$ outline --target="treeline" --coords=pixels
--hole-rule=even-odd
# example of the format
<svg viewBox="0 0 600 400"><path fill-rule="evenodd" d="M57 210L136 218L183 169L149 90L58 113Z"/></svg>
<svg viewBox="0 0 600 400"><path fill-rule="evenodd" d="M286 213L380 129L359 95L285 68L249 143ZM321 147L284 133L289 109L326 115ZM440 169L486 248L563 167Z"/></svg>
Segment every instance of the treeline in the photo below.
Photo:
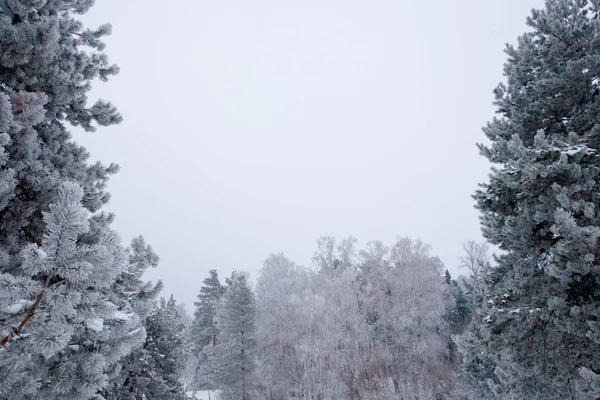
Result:
<svg viewBox="0 0 600 400"><path fill-rule="evenodd" d="M200 292L191 329L190 387L197 390L219 389L223 399L325 399L444 398L454 386L457 370L457 353L450 336L452 332L461 331L469 318L470 308L460 297L461 289L442 269L443 265L422 242L400 237L390 248L379 242L369 242L364 250L355 249L356 239L351 237L337 244L332 236L319 239L314 261L319 267L315 270L296 265L282 254L272 254L265 262L257 281L255 294L251 292L245 275L235 272L224 287L219 283L217 271L212 270ZM239 287L244 287L243 295L238 295Z"/></svg>
<svg viewBox="0 0 600 400"><path fill-rule="evenodd" d="M489 178L474 195L485 239L500 250L490 258L484 244L466 243L462 262L469 276L453 280L423 242L401 238L389 245L373 242L358 250L352 237L339 243L327 236L318 240L314 270L299 266L277 253L266 260L253 291L247 275L236 271L221 284L215 271L203 282L191 327L174 298L159 300L161 285L144 282L143 272L158 264L158 257L140 236L125 247L111 225L115 215L101 211L110 198L105 185L118 166L89 162L89 153L72 139L68 125L90 131L122 121L114 105L102 100L88 106L87 95L95 78L106 80L119 71L102 52L109 25L87 30L75 17L92 7L92 0L0 0L0 399L116 399L149 400L186 398L185 390L219 389L225 399L496 399L583 400L600 398L600 192L600 0L547 0L544 10L533 10L525 33L515 46L506 46L505 80L494 91L498 115L483 129L488 141L478 149L493 165Z"/></svg>

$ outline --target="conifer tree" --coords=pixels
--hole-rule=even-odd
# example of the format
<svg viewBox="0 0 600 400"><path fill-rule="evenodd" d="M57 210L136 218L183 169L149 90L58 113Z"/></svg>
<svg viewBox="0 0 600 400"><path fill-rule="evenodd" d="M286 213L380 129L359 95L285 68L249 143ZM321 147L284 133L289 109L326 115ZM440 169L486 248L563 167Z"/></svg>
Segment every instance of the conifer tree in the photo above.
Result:
<svg viewBox="0 0 600 400"><path fill-rule="evenodd" d="M175 299L172 294L167 302L162 297L159 306L155 313L148 318L147 325L148 336L145 347L152 360L151 380L146 397L151 399L162 400L172 400L185 399L185 394L183 390L183 384L180 379L185 365L184 330L180 322L180 317Z"/></svg>
<svg viewBox="0 0 600 400"><path fill-rule="evenodd" d="M10 261L5 269L15 269L22 246L31 243L39 243L44 233L42 213L52 201L63 180L76 181L84 191L83 206L93 213L109 200L109 195L104 191L108 177L118 169L116 165L88 164L89 154L72 140L66 123L91 131L95 129L94 125L108 125L120 122L122 117L110 103L100 100L90 107L87 103L87 93L91 88L90 82L97 78L105 81L118 72L118 67L109 64L103 49L102 37L110 33L110 25L104 25L96 30L84 29L82 23L73 18L73 14L84 14L92 5L94 1L82 0L45 2L14 0L0 0L0 108L0 229L0 249Z"/></svg>
<svg viewBox="0 0 600 400"><path fill-rule="evenodd" d="M122 356L131 351L139 325L138 321L127 318L128 323L123 324L123 314L118 305L110 301L111 287L127 262L124 249L120 246L118 236L106 227L96 231L93 244L87 244L85 235L90 233L88 213L81 203L83 191L76 183L64 183L59 190L57 201L43 214L47 229L41 243L27 245L21 253L20 277L9 273L0 273L0 317L3 323L1 331L3 337L0 354L0 398L15 399L87 399L92 397L107 384L109 373ZM42 284L27 277L41 277Z"/></svg>
<svg viewBox="0 0 600 400"><path fill-rule="evenodd" d="M191 387L198 390L214 388L214 383L210 381L211 371L211 367L209 361L209 355L213 353L213 348L219 339L216 317L216 311L219 304L226 289L219 281L217 270L213 269L209 271L209 276L203 280L203 284L197 297L198 301L194 303L196 307L192 324L189 330L190 351L191 353L190 357L191 379Z"/></svg>
<svg viewBox="0 0 600 400"><path fill-rule="evenodd" d="M491 274L493 270L486 243L478 243L471 240L463 244L464 254L460 259L460 266L469 270L468 276L460 276L456 283L457 293L452 315L453 319L462 314L465 318L454 323L452 340L457 350L462 354L461 367L455 378L453 392L454 396L463 399L501 399L503 395L502 386L496 372L496 363L490 355L487 345L487 324L481 322L490 315L490 304L487 297ZM463 322L468 322L466 326Z"/></svg>
<svg viewBox="0 0 600 400"><path fill-rule="evenodd" d="M119 360L144 341L145 334L134 304L117 292L120 288L119 278L130 266L117 234L109 228L114 216L98 212L110 197L105 188L108 177L118 169L116 165L88 164L89 154L72 140L68 125L77 126L92 132L96 125L106 126L120 122L121 116L110 103L100 100L91 106L87 104L87 94L94 79L106 80L119 69L107 61L102 37L110 33L110 25L104 25L95 30L86 29L73 15L86 13L93 4L91 0L54 1L0 0L0 261L0 323L3 337L0 355L0 399L87 399L96 396L119 372Z"/></svg>
<svg viewBox="0 0 600 400"><path fill-rule="evenodd" d="M600 131L600 31L600 0L547 0L544 10L533 10L527 21L532 30L519 38L517 47L507 46L508 60L503 68L507 81L495 88L496 104L500 117L493 120L483 129L491 144L479 146L483 155L496 165L488 180L475 195L485 237L503 250L486 286L491 311L484 321L488 324L487 351L496 364L495 372L502 382L504 399L540 399L595 398L600 396L600 268L600 220L598 191Z"/></svg>
<svg viewBox="0 0 600 400"><path fill-rule="evenodd" d="M137 389L131 388L136 385L141 385L145 375L141 372L140 361L145 360L145 350L143 346L147 339L146 334L147 320L155 311L157 298L162 288L162 281L155 284L141 280L143 273L150 267L157 267L159 259L150 246L145 243L144 239L140 237L134 238L128 251L129 263L114 283L111 297L111 301L120 307L118 323L120 329L125 329L133 322L137 324L137 329L130 329L126 337L131 344L129 350L115 367L111 375L109 384L102 394L106 399L127 399L137 393ZM118 342L113 345L118 348L124 343Z"/></svg>
<svg viewBox="0 0 600 400"><path fill-rule="evenodd" d="M194 320L191 331L192 339L195 344L195 348L201 349L210 343L215 342L217 333L215 316L217 307L222 297L226 290L224 286L220 284L217 271L213 269L209 271L209 277L204 279L203 284L197 297L198 301L194 303L196 307L194 314Z"/></svg>
<svg viewBox="0 0 600 400"><path fill-rule="evenodd" d="M143 323L147 334L143 346L132 353L124 360L123 371L120 381L116 382L111 388L102 394L108 400L136 400L143 399L166 400L181 400L185 399L183 384L180 380L185 365L184 330L179 321L180 317L174 297L172 294L168 301L162 298L157 306Z"/></svg>
<svg viewBox="0 0 600 400"><path fill-rule="evenodd" d="M236 271L231 276L228 287L217 310L216 319L220 340L216 345L214 351L214 357L211 361L213 369L213 379L219 389L238 394L238 398L245 400L250 388L250 383L248 379L252 374L254 366L254 350L256 346L254 335L256 328L256 310L255 297L245 274Z"/></svg>

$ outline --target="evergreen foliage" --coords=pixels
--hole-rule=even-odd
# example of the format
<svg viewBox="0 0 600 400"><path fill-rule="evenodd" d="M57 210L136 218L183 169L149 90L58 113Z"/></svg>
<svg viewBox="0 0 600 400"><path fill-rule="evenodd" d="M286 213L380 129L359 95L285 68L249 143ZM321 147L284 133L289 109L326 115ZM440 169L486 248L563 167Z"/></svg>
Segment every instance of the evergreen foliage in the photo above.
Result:
<svg viewBox="0 0 600 400"><path fill-rule="evenodd" d="M126 353L114 372L109 384L102 394L107 399L119 399L136 398L130 393L136 393L136 389L132 389L131 381L135 381L143 376L138 361L144 360L144 343L148 340L146 336L148 324L147 320L155 310L155 300L158 296L162 287L162 282L153 285L149 282L145 282L141 279L144 272L150 267L157 267L159 259L150 246L146 244L142 237L133 238L131 246L128 250L129 264L117 279L113 287L113 301L121 306L119 323L123 326L129 325L133 319L143 326L131 330L127 336L128 341L135 340L135 346L132 346L133 352Z"/></svg>
<svg viewBox="0 0 600 400"><path fill-rule="evenodd" d="M134 400L145 399L168 400L181 400L185 399L183 384L180 379L185 365L184 329L179 322L180 318L175 299L172 295L167 302L162 297L158 306L153 310L144 323L147 335L143 346L130 354L123 362L123 370L119 381L115 383L111 389L103 394L107 400Z"/></svg>
<svg viewBox="0 0 600 400"><path fill-rule="evenodd" d="M31 243L22 250L20 270L24 276L18 277L8 273L0 273L1 295L3 349L0 354L0 395L8 399L89 399L107 384L110 371L114 369L121 357L131 351L138 337L132 337L140 322L132 318L125 323L121 322L123 313L118 305L110 301L112 285L127 263L125 250L120 246L118 236L105 226L95 231L93 244L85 243L85 234L91 234L88 212L82 205L83 190L76 183L64 183L59 190L57 200L43 215L47 228L40 245ZM39 284L25 277L43 277L43 283Z"/></svg>
<svg viewBox="0 0 600 400"><path fill-rule="evenodd" d="M209 379L212 375L211 366L209 362L209 355L214 353L213 348L220 339L217 327L216 312L226 288L220 283L217 271L213 269L209 271L209 276L203 280L203 284L197 297L198 301L194 303L196 307L192 324L189 330L190 355L191 381L191 388L199 390L215 388L215 384Z"/></svg>
<svg viewBox="0 0 600 400"><path fill-rule="evenodd" d="M162 298L159 306L154 314L150 316L147 322L148 335L145 347L152 359L154 366L154 371L151 375L151 383L146 397L154 399L175 400L185 398L182 382L180 380L185 364L184 336L185 332L180 322L180 316L175 299L172 294L167 302Z"/></svg>
<svg viewBox="0 0 600 400"><path fill-rule="evenodd" d="M488 180L475 195L485 237L503 251L486 287L492 310L485 320L488 325L487 350L497 364L496 372L502 382L505 399L543 399L594 398L600 396L600 387L592 388L600 379L600 270L598 262L600 229L600 216L598 208L598 192L600 129L600 59L597 55L600 48L599 22L600 4L598 0L548 0L544 10L533 10L527 21L532 30L521 36L516 47L507 46L508 60L503 68L507 81L495 88L496 104L500 116L492 121L483 129L491 144L479 146L483 155L496 165Z"/></svg>
<svg viewBox="0 0 600 400"><path fill-rule="evenodd" d="M94 124L106 126L120 122L122 117L110 103L100 100L90 107L87 103L87 93L91 88L90 82L97 77L104 80L118 72L118 68L108 63L104 50L103 36L110 34L110 25L104 25L95 30L84 29L82 23L73 18L73 14L84 14L91 6L93 1L83 0L40 2L36 1L2 0L0 4L0 123L0 161L2 168L0 175L0 245L8 260L7 269L15 270L21 248L28 243L39 243L44 233L42 213L54 199L57 191L64 180L77 182L83 189L82 205L90 212L97 212L110 196L104 191L108 177L119 169L116 165L88 164L89 154L72 140L66 123L89 130L94 131Z"/></svg>
<svg viewBox="0 0 600 400"><path fill-rule="evenodd" d="M89 164L89 153L72 139L68 125L88 131L122 121L115 107L102 99L89 106L86 98L94 79L106 80L119 71L103 52L110 25L87 30L75 15L87 13L94 0L0 0L0 400L184 400L183 369L190 369L190 389L220 389L222 399L324 399L385 400L397 398L539 400L600 399L600 189L600 0L546 0L544 10L533 10L527 21L531 30L519 37L517 46L506 46L505 81L494 90L498 115L483 130L490 142L477 147L494 166L488 181L474 194L485 238L502 251L491 263L487 244L466 241L460 263L470 275L454 279L423 242L400 237L389 247L374 241L358 252L353 236L338 243L332 236L319 238L313 260L318 270L302 268L278 253L265 260L254 295L246 274L235 271L222 286L216 270L211 270L200 289L193 320L188 330L174 297L157 301L162 285L143 281L144 271L158 264L158 257L140 236L126 250L111 225L115 215L100 212L111 196L105 190L109 176L118 170L117 165Z"/></svg>
<svg viewBox="0 0 600 400"><path fill-rule="evenodd" d="M216 313L217 327L220 339L214 347L214 356L209 361L212 366L212 374L211 379L216 383L217 388L236 393L240 399L246 400L250 385L249 379L254 369L254 352L256 345L255 337L256 325L256 307L254 294L249 285L247 276L239 272L234 272L231 277L226 291Z"/></svg>
<svg viewBox="0 0 600 400"><path fill-rule="evenodd" d="M88 164L89 154L72 140L68 125L83 127L86 131L120 122L122 117L111 104L101 100L88 107L87 96L93 79L106 80L119 69L107 61L102 38L110 32L110 25L104 25L95 30L86 29L73 15L86 13L93 4L90 0L56 1L0 0L0 319L2 338L0 354L0 399L92 399L119 375L121 359L143 343L145 335L140 316L144 307L136 300L124 294L144 271L129 274L136 269L136 262L121 245L118 235L109 227L115 216L98 212L110 197L105 191L108 177L118 169L116 165Z"/></svg>

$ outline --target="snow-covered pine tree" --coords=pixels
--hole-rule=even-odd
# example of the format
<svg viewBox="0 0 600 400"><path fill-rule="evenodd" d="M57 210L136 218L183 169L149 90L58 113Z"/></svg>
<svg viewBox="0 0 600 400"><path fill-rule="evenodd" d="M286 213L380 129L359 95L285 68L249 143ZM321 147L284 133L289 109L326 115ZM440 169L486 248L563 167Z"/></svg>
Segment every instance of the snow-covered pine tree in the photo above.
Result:
<svg viewBox="0 0 600 400"><path fill-rule="evenodd" d="M184 330L179 321L181 317L174 298L172 294L167 302L163 297L144 322L146 333L146 338L143 346L124 359L122 372L119 377L109 389L102 393L103 397L108 400L138 400L143 399L166 400L185 400L184 386L180 379L185 365Z"/></svg>
<svg viewBox="0 0 600 400"><path fill-rule="evenodd" d="M197 307L194 313L194 319L191 329L191 337L196 349L200 350L210 343L215 344L217 339L216 316L216 310L227 288L221 284L219 280L217 271L213 269L209 271L209 276L203 280L203 284L197 297L198 301L193 304Z"/></svg>
<svg viewBox="0 0 600 400"><path fill-rule="evenodd" d="M65 183L59 189L56 202L43 215L47 230L40 243L27 245L21 253L20 275L0 272L0 319L2 323L2 350L0 354L0 399L89 399L105 386L109 378L108 374L123 355L130 351L129 335L141 326L133 320L122 330L122 313L117 305L109 301L110 288L127 263L125 251L120 245L118 235L104 226L94 228L94 240L88 244L90 229L88 212L82 205L83 190L75 183ZM28 277L37 277L41 283Z"/></svg>
<svg viewBox="0 0 600 400"><path fill-rule="evenodd" d="M237 393L237 397L246 400L251 384L249 380L254 368L254 350L256 346L254 334L256 329L256 307L254 294L249 284L246 274L235 271L230 278L228 287L217 309L216 320L220 339L214 347L214 355L210 361L213 369L211 379L216 383L217 388L232 393Z"/></svg>
<svg viewBox="0 0 600 400"><path fill-rule="evenodd" d="M41 243L45 228L42 214L55 199L58 189L65 180L78 183L85 192L81 203L89 212L95 212L108 201L109 195L104 190L109 175L117 171L116 164L105 167L99 163L88 165L89 154L72 140L66 122L93 131L93 124L108 125L118 122L122 119L113 106L102 100L90 107L86 104L86 95L91 87L90 82L97 77L104 80L117 72L117 66L109 65L106 55L102 52L104 45L101 39L110 32L110 26L105 25L94 31L83 29L83 25L72 17L74 13L84 14L94 2L87 0L40 2L16 0L0 0L0 253L0 271L22 278L20 253L27 244ZM96 217L96 222L108 225L112 217ZM40 284L40 277L32 277Z"/></svg>
<svg viewBox="0 0 600 400"><path fill-rule="evenodd" d="M196 307L192 324L189 330L190 355L188 368L190 370L190 388L197 390L208 390L214 388L214 383L210 381L211 371L211 367L209 363L209 354L213 353L211 348L216 345L218 339L218 334L216 318L216 311L226 289L219 281L217 270L213 269L209 271L209 276L203 280L203 284L197 297L198 301L194 303Z"/></svg>
<svg viewBox="0 0 600 400"><path fill-rule="evenodd" d="M177 304L172 294L167 302L163 297L156 311L147 319L147 339L144 347L150 360L150 367L149 374L151 378L148 387L144 393L146 398L160 400L182 400L186 398L183 385L181 380L186 362L184 345L185 339L185 329L180 323L180 316Z"/></svg>
<svg viewBox="0 0 600 400"><path fill-rule="evenodd" d="M155 284L143 280L142 277L148 268L154 268L158 266L159 258L153 250L151 246L147 244L142 236L138 236L132 240L131 244L128 250L129 263L127 267L118 278L115 283L114 293L123 297L118 301L126 301L139 316L143 319L147 318L153 311L155 307L155 302L163 286L161 280Z"/></svg>
<svg viewBox="0 0 600 400"><path fill-rule="evenodd" d="M128 251L129 263L119 276L113 285L110 301L119 306L119 311L115 329L128 331L124 341L119 337L112 345L115 351L127 349L126 353L120 353L122 358L110 375L110 383L101 394L107 399L137 399L132 395L137 394L135 386L141 386L146 387L149 378L140 372L143 368L139 363L145 361L145 350L143 346L147 340L146 335L147 318L154 312L156 305L156 300L162 288L162 281L155 284L141 280L143 273L150 267L157 267L159 259L150 246L146 244L143 238L140 236L133 239ZM132 323L136 325L136 330L129 327Z"/></svg>
<svg viewBox="0 0 600 400"><path fill-rule="evenodd" d="M87 106L87 94L95 77L104 80L117 72L117 67L108 63L101 37L110 33L110 26L105 25L95 30L86 29L73 16L85 13L93 4L91 0L54 1L0 0L0 232L0 304L0 316L6 343L0 357L0 397L12 399L85 399L93 397L119 371L117 360L143 341L145 334L130 304L112 291L119 289L114 280L127 266L127 257L116 234L109 228L114 216L98 213L87 219L87 213L98 211L110 198L104 189L109 175L117 171L117 165L88 164L89 154L72 140L67 123L93 132L94 126L118 123L122 118L111 104L101 100L91 106Z"/></svg>
<svg viewBox="0 0 600 400"><path fill-rule="evenodd" d="M508 60L503 68L507 81L495 88L496 105L501 116L493 120L483 129L491 144L479 146L482 154L498 167L493 168L489 180L475 195L481 218L484 236L503 251L488 286L490 304L494 305L488 319L488 348L497 364L496 372L503 382L503 399L535 399L598 398L600 393L600 219L598 184L600 169L600 0L547 0L544 10L533 10L528 24L532 30L519 38L517 47L507 46Z"/></svg>
<svg viewBox="0 0 600 400"><path fill-rule="evenodd" d="M72 140L66 123L92 131L95 124L108 125L120 122L121 116L110 103L100 100L90 107L86 103L91 81L96 78L103 80L118 72L117 66L109 65L101 38L110 33L110 25L104 25L96 30L84 29L82 23L73 18L73 14L84 14L92 5L94 1L82 0L41 2L29 0L0 0L0 145L3 149L0 153L0 250L7 258L7 263L3 263L3 271L17 270L18 256L23 246L29 243L39 243L44 233L42 213L54 199L58 188L63 180L75 181L84 189L83 206L93 213L108 201L109 196L104 190L109 175L117 171L116 164L106 167L99 163L88 165L89 154Z"/></svg>

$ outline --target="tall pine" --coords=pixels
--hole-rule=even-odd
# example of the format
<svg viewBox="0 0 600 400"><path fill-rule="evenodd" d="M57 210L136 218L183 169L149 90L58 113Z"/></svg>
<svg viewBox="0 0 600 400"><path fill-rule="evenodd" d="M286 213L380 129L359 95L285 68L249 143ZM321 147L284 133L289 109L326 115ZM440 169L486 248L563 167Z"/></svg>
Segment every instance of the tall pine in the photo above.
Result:
<svg viewBox="0 0 600 400"><path fill-rule="evenodd" d="M217 271L213 269L209 271L209 276L203 280L203 284L197 297L198 301L194 303L196 307L192 324L189 330L189 339L191 351L190 358L191 376L191 388L199 390L206 390L214 388L214 383L210 380L211 372L211 367L209 361L209 355L213 353L212 347L220 340L217 327L216 314L217 308L226 289L220 282Z"/></svg>
<svg viewBox="0 0 600 400"><path fill-rule="evenodd" d="M87 93L91 88L91 81L97 78L105 81L118 72L117 67L109 64L101 37L110 33L110 25L104 25L95 30L85 29L82 23L73 18L75 14L84 14L93 4L92 0L53 1L43 2L28 0L0 0L0 145L2 149L0 153L0 249L7 259L4 270L14 270L18 261L17 255L26 243L39 243L44 233L42 214L53 200L59 187L64 180L76 181L84 191L82 205L92 213L108 201L109 195L104 191L109 175L117 171L117 165L88 164L89 153L72 140L68 125L81 127L87 131L95 131L95 125L110 125L121 121L121 116L110 103L100 100L91 106L87 105Z"/></svg>
<svg viewBox="0 0 600 400"><path fill-rule="evenodd" d="M213 269L209 271L209 277L204 279L203 284L197 297L198 301L194 303L196 307L194 314L194 319L191 330L192 340L195 344L195 348L200 350L205 346L216 341L217 330L215 317L217 308L226 289L223 285L220 284L217 271Z"/></svg>
<svg viewBox="0 0 600 400"><path fill-rule="evenodd" d="M488 180L475 195L485 237L502 250L497 267L488 278L487 291L491 312L485 319L488 334L486 351L496 363L495 372L502 383L502 399L584 399L600 397L600 247L599 181L600 167L600 36L599 30L600 0L547 0L544 10L533 10L527 21L531 31L521 36L516 47L507 46L508 60L503 68L507 80L495 89L497 111L500 115L483 128L490 145L479 145L483 155L495 165Z"/></svg>
<svg viewBox="0 0 600 400"><path fill-rule="evenodd" d="M231 393L235 393L237 398L244 400L248 398L248 393L251 386L249 380L254 368L254 352L256 345L254 334L256 330L256 307L255 296L250 286L246 275L239 272L234 272L221 302L218 307L216 317L220 340L215 346L214 355L210 361L213 368L212 377L218 388Z"/></svg>
<svg viewBox="0 0 600 400"><path fill-rule="evenodd" d="M88 12L93 0L45 1L23 0L0 0L0 332L0 399L88 399L96 396L118 373L121 358L143 343L145 334L133 303L120 293L119 277L129 268L129 260L117 234L109 228L114 216L98 212L110 197L105 190L108 177L118 169L116 165L90 164L88 152L72 140L69 125L93 132L98 125L105 126L120 122L121 116L110 103L100 100L91 105L87 104L87 95L95 78L105 81L119 70L105 57L102 38L110 32L110 25L104 25L95 30L87 29L74 16Z"/></svg>

